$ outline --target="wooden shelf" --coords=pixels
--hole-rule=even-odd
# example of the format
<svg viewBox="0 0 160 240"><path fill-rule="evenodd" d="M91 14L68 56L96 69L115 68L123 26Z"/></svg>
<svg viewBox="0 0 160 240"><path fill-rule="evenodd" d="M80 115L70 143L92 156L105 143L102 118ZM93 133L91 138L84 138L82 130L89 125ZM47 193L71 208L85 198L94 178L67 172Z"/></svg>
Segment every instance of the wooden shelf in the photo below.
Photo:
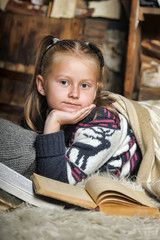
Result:
<svg viewBox="0 0 160 240"><path fill-rule="evenodd" d="M132 0L130 19L129 31L128 40L127 59L126 64L126 69L124 87L124 96L130 99L139 100L160 99L160 88L154 88L146 87L141 85L141 75L142 53L143 53L141 44L143 39L152 39L160 41L160 30L159 26L160 16L160 8L140 7L140 0ZM147 62L150 61L148 56L146 55ZM149 57L152 58L154 59L154 55ZM157 62L160 60L158 58Z"/></svg>
<svg viewBox="0 0 160 240"><path fill-rule="evenodd" d="M144 7L139 7L139 13L138 20L140 21L144 21L145 19L145 15L160 15L160 8L156 8Z"/></svg>
<svg viewBox="0 0 160 240"><path fill-rule="evenodd" d="M160 15L160 8L156 8L144 7L140 7L139 10L139 12L143 13L141 14L155 15Z"/></svg>

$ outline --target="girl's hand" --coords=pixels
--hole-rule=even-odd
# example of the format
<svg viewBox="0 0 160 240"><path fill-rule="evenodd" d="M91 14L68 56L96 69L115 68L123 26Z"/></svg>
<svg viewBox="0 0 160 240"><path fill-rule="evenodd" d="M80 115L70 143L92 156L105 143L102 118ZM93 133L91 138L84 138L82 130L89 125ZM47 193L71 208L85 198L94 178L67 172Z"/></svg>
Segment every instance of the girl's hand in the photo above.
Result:
<svg viewBox="0 0 160 240"><path fill-rule="evenodd" d="M75 112L68 112L57 110L52 110L47 117L45 124L44 131L43 133L46 134L52 133L60 131L62 125L71 124L75 124L80 121L84 119L95 107L95 104L90 104L92 105L83 108Z"/></svg>

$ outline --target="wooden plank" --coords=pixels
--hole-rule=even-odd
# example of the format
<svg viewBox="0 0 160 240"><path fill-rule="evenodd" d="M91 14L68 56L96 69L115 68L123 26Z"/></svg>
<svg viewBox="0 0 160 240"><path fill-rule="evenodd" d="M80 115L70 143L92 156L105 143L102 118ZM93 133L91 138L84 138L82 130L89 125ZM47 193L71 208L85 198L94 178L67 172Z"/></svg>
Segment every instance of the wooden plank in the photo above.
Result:
<svg viewBox="0 0 160 240"><path fill-rule="evenodd" d="M139 2L138 0L134 0L133 2L132 0L131 11L129 27L128 44L127 52L126 65L126 69L124 85L124 96L132 100L134 88L135 83L135 79L136 61L136 51L135 53L136 47L136 41L137 41L136 37L137 29L138 25L137 25L139 6Z"/></svg>
<svg viewBox="0 0 160 240"><path fill-rule="evenodd" d="M8 78L7 76L5 77L0 76L0 87L1 85L0 92L0 103L5 104L9 104L13 106L18 106L23 107L26 99L27 93L28 88L29 84L28 82L20 81L13 81L11 76Z"/></svg>
<svg viewBox="0 0 160 240"><path fill-rule="evenodd" d="M20 63L16 63L5 61L0 61L0 67L1 69L5 69L13 71L19 73L17 72L24 73L31 75L34 73L34 68L35 68L34 64L32 65L27 65L27 66Z"/></svg>
<svg viewBox="0 0 160 240"><path fill-rule="evenodd" d="M140 87L138 100L140 101L149 100L157 100L159 99L160 101L160 88L143 87L142 87Z"/></svg>
<svg viewBox="0 0 160 240"><path fill-rule="evenodd" d="M16 63L21 63L24 65L33 65L35 61L35 53L37 49L39 43L42 38L46 35L52 35L55 37L62 39L77 39L81 40L83 37L82 33L84 28L84 19L63 19L47 18L21 15L9 13L0 12L0 60L5 61Z"/></svg>
<svg viewBox="0 0 160 240"><path fill-rule="evenodd" d="M18 81L28 83L31 81L32 77L32 75L31 74L27 74L22 72L17 72L5 69L0 68L0 78L4 78L11 79L13 81Z"/></svg>
<svg viewBox="0 0 160 240"><path fill-rule="evenodd" d="M139 14L142 15L160 15L160 8L146 7L140 7L139 10ZM139 20L141 20L140 18Z"/></svg>
<svg viewBox="0 0 160 240"><path fill-rule="evenodd" d="M89 18L87 19L86 20L85 29L84 33L84 37L85 41L88 41L96 43L101 45L104 44L104 43L106 39L106 31L107 33L108 22L104 19L97 19Z"/></svg>

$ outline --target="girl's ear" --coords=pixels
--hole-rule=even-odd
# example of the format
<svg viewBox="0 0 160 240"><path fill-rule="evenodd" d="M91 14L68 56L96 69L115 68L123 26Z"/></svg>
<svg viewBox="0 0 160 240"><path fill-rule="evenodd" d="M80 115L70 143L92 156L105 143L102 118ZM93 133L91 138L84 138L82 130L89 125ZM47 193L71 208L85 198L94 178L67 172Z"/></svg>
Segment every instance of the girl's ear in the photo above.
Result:
<svg viewBox="0 0 160 240"><path fill-rule="evenodd" d="M45 90L44 83L44 79L41 75L37 75L36 81L37 89L40 94L44 96L46 95Z"/></svg>

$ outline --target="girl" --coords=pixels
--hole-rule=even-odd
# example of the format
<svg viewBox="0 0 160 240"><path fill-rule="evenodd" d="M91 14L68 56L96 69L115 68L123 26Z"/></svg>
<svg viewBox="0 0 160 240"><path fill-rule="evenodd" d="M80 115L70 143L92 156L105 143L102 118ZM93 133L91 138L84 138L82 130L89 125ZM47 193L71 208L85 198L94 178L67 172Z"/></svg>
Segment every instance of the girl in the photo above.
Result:
<svg viewBox="0 0 160 240"><path fill-rule="evenodd" d="M29 95L25 107L25 118L27 126L31 129L40 133L36 139L37 172L42 175L60 181L75 184L90 175L98 171L108 171L118 177L123 176L132 176L136 175L141 161L141 153L132 130L124 116L117 111L112 104L112 100L107 96L101 94L103 83L103 76L104 60L101 51L95 44L83 42L75 40L60 40L50 36L45 36L41 43L37 55L35 71L33 79L31 83Z"/></svg>

